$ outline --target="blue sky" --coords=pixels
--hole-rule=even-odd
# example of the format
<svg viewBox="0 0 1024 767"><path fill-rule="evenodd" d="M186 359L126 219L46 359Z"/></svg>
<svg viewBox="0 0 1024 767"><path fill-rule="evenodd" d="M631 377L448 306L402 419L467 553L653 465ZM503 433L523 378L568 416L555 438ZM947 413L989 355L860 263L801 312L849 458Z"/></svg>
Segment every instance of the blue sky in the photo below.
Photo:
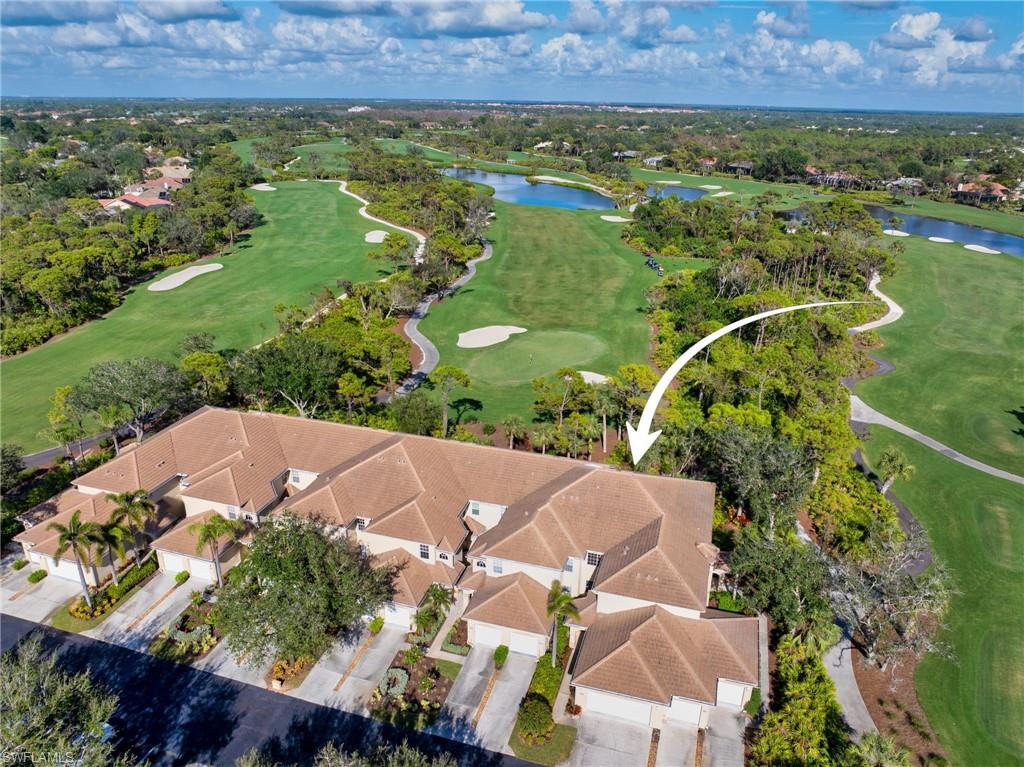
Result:
<svg viewBox="0 0 1024 767"><path fill-rule="evenodd" d="M1024 5L1020 1L908 3L895 0L839 0L812 2L733 2L710 0L530 2L479 1L311 0L236 3L224 0L52 1L2 0L2 87L4 95L103 96L398 98L446 98L730 104L809 107L1024 112Z"/></svg>

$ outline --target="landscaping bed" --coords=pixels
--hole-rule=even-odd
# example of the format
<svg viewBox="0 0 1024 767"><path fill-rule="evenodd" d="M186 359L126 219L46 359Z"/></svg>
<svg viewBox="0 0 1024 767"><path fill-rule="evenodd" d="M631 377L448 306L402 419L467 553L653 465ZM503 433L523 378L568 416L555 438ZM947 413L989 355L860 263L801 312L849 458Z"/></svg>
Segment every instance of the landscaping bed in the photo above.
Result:
<svg viewBox="0 0 1024 767"><path fill-rule="evenodd" d="M397 652L390 667L372 694L369 705L371 715L376 719L411 729L421 730L435 721L453 685L452 668L439 666L440 661L427 657L416 647Z"/></svg>
<svg viewBox="0 0 1024 767"><path fill-rule="evenodd" d="M448 634L442 644L442 649L448 652L461 655L468 655L471 648L468 642L468 630L465 620L459 619L451 628Z"/></svg>
<svg viewBox="0 0 1024 767"><path fill-rule="evenodd" d="M307 657L300 657L293 660L280 659L275 662L265 676L264 680L268 689L280 692L286 692L299 688L316 664L314 660Z"/></svg>
<svg viewBox="0 0 1024 767"><path fill-rule="evenodd" d="M154 640L149 648L149 653L160 658L186 664L192 663L208 655L223 637L214 624L213 613L214 605L202 599L202 592L193 592L193 601L161 635Z"/></svg>
<svg viewBox="0 0 1024 767"><path fill-rule="evenodd" d="M548 740L539 746L525 741L514 731L508 743L516 757L535 763L552 767L566 761L570 756L575 740L577 728L567 725L556 724Z"/></svg>
<svg viewBox="0 0 1024 767"><path fill-rule="evenodd" d="M72 633L79 633L95 627L104 621L115 609L138 591L157 571L157 561L155 557L151 557L140 564L125 570L117 584L112 583L92 593L93 608L89 608L83 597L77 596L53 612L50 617L50 622L55 628Z"/></svg>
<svg viewBox="0 0 1024 767"><path fill-rule="evenodd" d="M569 628L563 624L558 627L558 642L559 652L556 665L552 666L551 649L539 658L527 692L520 704L515 727L509 741L509 745L518 757L544 765L556 765L567 759L574 743L577 728L566 725L556 725L553 719L553 709L571 652L568 646Z"/></svg>

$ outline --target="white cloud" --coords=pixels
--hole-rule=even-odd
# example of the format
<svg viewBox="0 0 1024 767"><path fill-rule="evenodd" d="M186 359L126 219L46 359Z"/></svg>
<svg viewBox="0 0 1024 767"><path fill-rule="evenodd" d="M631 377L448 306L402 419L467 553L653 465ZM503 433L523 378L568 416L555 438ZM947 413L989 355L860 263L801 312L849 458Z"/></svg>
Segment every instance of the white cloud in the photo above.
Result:
<svg viewBox="0 0 1024 767"><path fill-rule="evenodd" d="M759 11L755 18L754 25L770 32L773 36L790 38L797 37L806 37L810 32L809 12L806 2L795 2L788 6L787 14L782 15L773 11Z"/></svg>
<svg viewBox="0 0 1024 767"><path fill-rule="evenodd" d="M456 37L498 37L553 26L558 22L555 17L526 9L524 2L496 0L476 2L431 2L397 5L396 10L402 18L395 26L393 32L397 37L417 37L428 38L444 35Z"/></svg>
<svg viewBox="0 0 1024 767"><path fill-rule="evenodd" d="M287 50L298 51L311 51L321 53L365 53L376 49L381 43L380 37L358 17L351 17L324 19L318 18L300 18L290 15L284 15L272 26L271 33L277 46Z"/></svg>
<svg viewBox="0 0 1024 767"><path fill-rule="evenodd" d="M940 26L942 17L938 12L926 12L919 14L904 14L892 25L891 32L898 32L919 40L925 40Z"/></svg>
<svg viewBox="0 0 1024 767"><path fill-rule="evenodd" d="M997 65L985 60L985 54L992 38L975 41L960 39L959 34L942 25L942 15L934 11L917 14L904 14L891 26L889 34L882 36L872 43L870 50L892 71L906 74L915 86L942 87L954 84L966 76L979 75Z"/></svg>
<svg viewBox="0 0 1024 767"><path fill-rule="evenodd" d="M117 15L118 5L108 0L65 0L45 2L30 2L10 0L4 0L0 5L0 12L4 26L56 26L71 23L112 20Z"/></svg>
<svg viewBox="0 0 1024 767"><path fill-rule="evenodd" d="M238 19L238 14L236 10L227 6L222 0L139 0L135 5L143 15L161 23L172 23L197 19Z"/></svg>
<svg viewBox="0 0 1024 767"><path fill-rule="evenodd" d="M578 33L582 35L597 33L607 29L607 22L604 16L592 0L572 0L565 24L567 31Z"/></svg>
<svg viewBox="0 0 1024 767"><path fill-rule="evenodd" d="M983 18L979 16L975 16L964 20L956 29L955 36L957 40L971 42L978 42L989 41L995 39L995 35L989 23Z"/></svg>

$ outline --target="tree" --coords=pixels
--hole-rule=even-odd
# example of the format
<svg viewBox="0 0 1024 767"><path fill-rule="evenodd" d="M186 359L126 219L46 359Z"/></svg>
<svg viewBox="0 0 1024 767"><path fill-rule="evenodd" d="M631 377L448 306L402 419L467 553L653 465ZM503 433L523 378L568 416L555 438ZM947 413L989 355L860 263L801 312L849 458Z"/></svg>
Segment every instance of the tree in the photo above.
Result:
<svg viewBox="0 0 1024 767"><path fill-rule="evenodd" d="M128 424L134 432L137 439L142 440L146 421L157 411L183 399L187 388L184 376L178 369L161 360L145 357L126 360L115 360L101 363L90 369L80 387L83 398L94 411L106 405L123 405L131 414Z"/></svg>
<svg viewBox="0 0 1024 767"><path fill-rule="evenodd" d="M862 735L860 742L854 750L865 767L911 767L910 751L897 745L893 738L889 738L877 732L870 732Z"/></svg>
<svg viewBox="0 0 1024 767"><path fill-rule="evenodd" d="M915 467L909 463L904 453L897 448L893 447L884 451L879 459L877 469L883 480L880 491L884 496L896 480L907 481L912 477L915 471Z"/></svg>
<svg viewBox="0 0 1024 767"><path fill-rule="evenodd" d="M105 548L107 557L111 567L114 584L119 584L119 578L117 570L117 558L124 558L125 550L124 541L132 536L132 532L127 526L123 525L112 519L99 527L97 534L97 543Z"/></svg>
<svg viewBox="0 0 1024 767"><path fill-rule="evenodd" d="M513 449L516 441L525 437L527 432L524 420L519 415L509 415L501 421L502 426L509 441L509 450Z"/></svg>
<svg viewBox="0 0 1024 767"><path fill-rule="evenodd" d="M422 435L430 435L437 429L441 420L441 407L424 392L420 390L415 390L407 395L393 398L388 405L389 410L396 423L398 430L406 433Z"/></svg>
<svg viewBox="0 0 1024 767"><path fill-rule="evenodd" d="M215 338L212 334L205 332L187 334L181 342L181 355L183 358L197 352L211 352L214 350Z"/></svg>
<svg viewBox="0 0 1024 767"><path fill-rule="evenodd" d="M320 408L336 402L338 379L342 371L342 353L338 348L307 333L287 335L243 354L236 384L244 395L254 396L259 392L266 392L272 400L283 399L293 406L303 418L313 416Z"/></svg>
<svg viewBox="0 0 1024 767"><path fill-rule="evenodd" d="M555 427L549 423L543 423L533 430L531 438L532 445L535 447L540 447L542 454L546 454L546 450L555 444L558 436Z"/></svg>
<svg viewBox="0 0 1024 767"><path fill-rule="evenodd" d="M31 636L4 654L0 660L0 709L5 713L0 719L0 744L4 753L14 761L32 762L31 757L73 755L74 764L80 767L125 767L136 762L127 756L115 757L113 743L105 737L107 724L113 717L118 704L118 696L93 681L89 671L71 674L57 668L57 654L44 655L40 637Z"/></svg>
<svg viewBox="0 0 1024 767"><path fill-rule="evenodd" d="M435 583L428 588L424 598L424 604L426 608L432 612L435 617L442 619L455 600L452 591L439 584Z"/></svg>
<svg viewBox="0 0 1024 767"><path fill-rule="evenodd" d="M100 423L105 429L109 430L115 451L115 455L120 455L120 444L118 436L119 430L131 420L132 414L129 408L122 403L112 403L99 406L95 412Z"/></svg>
<svg viewBox="0 0 1024 767"><path fill-rule="evenodd" d="M607 442L608 418L617 416L620 412L620 405L614 389L610 384L600 384L595 387L594 414L601 419L601 430L602 452L607 453Z"/></svg>
<svg viewBox="0 0 1024 767"><path fill-rule="evenodd" d="M115 508L111 516L111 521L126 525L132 534L131 540L135 553L136 563L141 563L141 550L138 544L139 536L143 534L146 522L154 516L156 511L156 505L150 498L148 492L142 489L138 490L107 494L107 499L115 504Z"/></svg>
<svg viewBox="0 0 1024 767"><path fill-rule="evenodd" d="M558 627L565 618L579 619L580 615L578 610L574 603L572 595L563 590L562 585L559 580L554 580L549 591L546 608L547 615L552 621L552 646L551 655L553 668L557 665L558 649Z"/></svg>
<svg viewBox="0 0 1024 767"><path fill-rule="evenodd" d="M442 438L446 437L448 432L449 408L449 400L452 389L456 386L460 386L464 388L469 388L472 382L468 374L461 369L450 365L439 365L428 377L428 381L439 390L441 397L441 416L442 420L441 431Z"/></svg>
<svg viewBox="0 0 1024 767"><path fill-rule="evenodd" d="M72 446L75 442L79 443L79 459L81 455L81 441L87 435L84 426L85 411L73 386L57 387L51 399L51 407L46 416L50 426L39 435L47 438L63 448L72 465L73 472L77 475L77 461Z"/></svg>
<svg viewBox="0 0 1024 767"><path fill-rule="evenodd" d="M208 351L196 351L183 358L180 364L181 370L188 376L189 382L198 387L203 401L209 403L214 403L222 399L227 392L230 382L228 363L220 353Z"/></svg>
<svg viewBox="0 0 1024 767"><path fill-rule="evenodd" d="M0 448L0 494L5 494L19 484L21 475L25 468L22 446L12 443L4 443Z"/></svg>
<svg viewBox="0 0 1024 767"><path fill-rule="evenodd" d="M92 562L94 546L100 543L100 526L94 522L82 522L79 511L75 511L66 525L56 522L49 523L48 528L58 533L58 545L53 557L54 563L57 564L64 553L71 550L78 572L83 595L88 606L92 610L92 599L87 585L83 563L88 564Z"/></svg>
<svg viewBox="0 0 1024 767"><path fill-rule="evenodd" d="M577 412L589 408L593 397L593 390L578 371L571 368L560 368L551 377L534 379L531 383L535 399L533 407L536 413L543 418L555 420L560 427L567 412Z"/></svg>
<svg viewBox="0 0 1024 767"><path fill-rule="evenodd" d="M384 260L391 264L392 270L396 271L402 268L411 266L415 249L405 234L391 232L386 235L379 250L374 250L367 254L369 258L376 260Z"/></svg>
<svg viewBox="0 0 1024 767"><path fill-rule="evenodd" d="M256 532L247 557L239 564L219 594L218 603L218 628L225 634L228 650L246 664L256 669L272 658L294 659L300 657L317 658L328 649L338 633L377 611L392 594L393 568L373 568L367 553L355 543L322 528L318 523L287 512L270 524L262 525Z"/></svg>
<svg viewBox="0 0 1024 767"><path fill-rule="evenodd" d="M196 553L202 553L205 547L213 561L218 587L224 586L220 563L220 554L223 547L220 539L226 538L230 541L236 541L246 527L240 520L231 520L214 512L205 522L197 522L190 525L189 529L196 538Z"/></svg>
<svg viewBox="0 0 1024 767"><path fill-rule="evenodd" d="M337 393L345 402L348 415L351 420L355 405L367 405L372 399L372 391L360 377L351 371L347 371L338 378L337 385Z"/></svg>

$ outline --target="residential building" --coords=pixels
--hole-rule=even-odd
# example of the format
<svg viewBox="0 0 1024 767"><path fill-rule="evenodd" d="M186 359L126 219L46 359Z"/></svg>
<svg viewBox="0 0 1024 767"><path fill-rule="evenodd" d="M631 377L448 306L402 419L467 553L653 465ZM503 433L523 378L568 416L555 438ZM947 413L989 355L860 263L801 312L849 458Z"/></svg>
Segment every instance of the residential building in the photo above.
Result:
<svg viewBox="0 0 1024 767"><path fill-rule="evenodd" d="M953 197L957 202L969 204L987 204L1005 202L1009 196L1009 190L1003 185L996 182L986 181L959 183L953 193Z"/></svg>
<svg viewBox="0 0 1024 767"><path fill-rule="evenodd" d="M754 165L754 163L750 161L734 161L726 165L726 169L730 172L739 175L751 175Z"/></svg>

